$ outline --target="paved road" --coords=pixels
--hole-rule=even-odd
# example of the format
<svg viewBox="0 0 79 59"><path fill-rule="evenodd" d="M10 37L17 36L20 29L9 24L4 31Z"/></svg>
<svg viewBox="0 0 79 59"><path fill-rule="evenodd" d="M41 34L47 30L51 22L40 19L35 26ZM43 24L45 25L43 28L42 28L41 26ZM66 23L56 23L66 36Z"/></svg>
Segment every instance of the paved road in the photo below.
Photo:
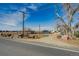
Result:
<svg viewBox="0 0 79 59"><path fill-rule="evenodd" d="M73 56L77 55L75 56L79 55L79 53L69 51L63 50L52 48L45 47L36 45L29 44L21 43L16 42L7 40L1 40L0 38L0 56Z"/></svg>

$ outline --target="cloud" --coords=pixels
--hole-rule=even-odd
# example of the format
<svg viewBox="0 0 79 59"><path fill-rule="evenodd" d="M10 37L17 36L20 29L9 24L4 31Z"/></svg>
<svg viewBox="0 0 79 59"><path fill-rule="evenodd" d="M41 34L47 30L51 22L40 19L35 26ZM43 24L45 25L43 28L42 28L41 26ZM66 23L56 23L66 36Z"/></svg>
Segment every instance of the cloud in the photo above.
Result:
<svg viewBox="0 0 79 59"><path fill-rule="evenodd" d="M10 29L11 28L11 30L14 29L17 27L20 28L21 27L20 25L22 25L21 23L22 23L23 20L23 18L22 18L23 16L21 12L15 12L15 11L6 11L1 13L5 14L0 17L0 26L2 24L2 27L4 27L4 29L9 28ZM37 10L39 5L31 4L31 5L27 5L27 6L19 6L19 5L9 5L9 7L6 8L3 7L4 10L9 10L9 9L13 9L16 10L17 9L18 11L23 11L27 13L27 9L26 8L29 8L36 11ZM30 16L30 14L26 14L25 20ZM7 13L7 12L10 12L10 13ZM28 11L29 13L30 11ZM25 7L27 7L25 8ZM41 5L40 5L41 6ZM6 12L6 13L5 13ZM7 13L7 14L6 13ZM19 24L20 24L20 25ZM2 28L1 29L2 29Z"/></svg>
<svg viewBox="0 0 79 59"><path fill-rule="evenodd" d="M15 31L15 27L17 29L22 27L20 26L23 20L22 16L23 18L23 16L20 12L16 12L18 13L7 14L6 13L4 17L0 17L0 25L2 25L5 29L9 29L10 30L14 29ZM29 14L27 14L25 18L25 21L29 16ZM19 24L20 24L20 25L19 26ZM1 27L1 29L2 29L2 28ZM12 29L10 29L10 28L11 28Z"/></svg>
<svg viewBox="0 0 79 59"><path fill-rule="evenodd" d="M16 22L12 20L6 20L8 21L4 21L0 22L2 24L12 26L16 26Z"/></svg>
<svg viewBox="0 0 79 59"><path fill-rule="evenodd" d="M0 24L1 26L0 25L0 30L8 30L12 31L21 30L23 28L21 27L11 26L3 24Z"/></svg>
<svg viewBox="0 0 79 59"><path fill-rule="evenodd" d="M8 15L2 18L0 19L2 19L0 23L3 24L12 26L16 26L17 25L17 21L19 21L19 16L22 17L20 15L18 16L19 15L13 14L8 14Z"/></svg>
<svg viewBox="0 0 79 59"><path fill-rule="evenodd" d="M22 22L23 18L22 19L23 15L19 12L18 13L8 14L4 17L0 19L4 19L2 20L1 21L7 24L9 23L10 24L15 24L16 25L20 22ZM25 21L29 16L29 14L27 14L25 18Z"/></svg>
<svg viewBox="0 0 79 59"><path fill-rule="evenodd" d="M29 8L33 10L37 10L38 7L36 5L32 4L30 6L26 6Z"/></svg>

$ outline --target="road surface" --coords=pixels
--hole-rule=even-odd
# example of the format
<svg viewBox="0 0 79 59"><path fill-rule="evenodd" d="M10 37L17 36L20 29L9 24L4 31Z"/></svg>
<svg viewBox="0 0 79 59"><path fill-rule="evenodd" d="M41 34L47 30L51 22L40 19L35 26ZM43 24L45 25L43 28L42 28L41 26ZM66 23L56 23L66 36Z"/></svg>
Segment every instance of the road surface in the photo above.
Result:
<svg viewBox="0 0 79 59"><path fill-rule="evenodd" d="M0 39L0 56L78 56L79 54L79 53L75 52L67 51L68 50L63 50L52 48L45 47L36 45L34 45L26 43L21 43L8 40Z"/></svg>

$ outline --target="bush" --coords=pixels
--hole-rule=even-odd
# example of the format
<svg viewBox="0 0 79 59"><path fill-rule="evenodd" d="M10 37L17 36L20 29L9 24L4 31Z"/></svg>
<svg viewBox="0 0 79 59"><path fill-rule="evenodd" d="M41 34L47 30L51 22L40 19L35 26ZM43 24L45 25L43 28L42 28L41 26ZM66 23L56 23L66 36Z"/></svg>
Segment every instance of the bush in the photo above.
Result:
<svg viewBox="0 0 79 59"><path fill-rule="evenodd" d="M61 35L57 35L57 38L60 39L61 39Z"/></svg>
<svg viewBox="0 0 79 59"><path fill-rule="evenodd" d="M74 34L75 36L79 38L79 31L76 31Z"/></svg>

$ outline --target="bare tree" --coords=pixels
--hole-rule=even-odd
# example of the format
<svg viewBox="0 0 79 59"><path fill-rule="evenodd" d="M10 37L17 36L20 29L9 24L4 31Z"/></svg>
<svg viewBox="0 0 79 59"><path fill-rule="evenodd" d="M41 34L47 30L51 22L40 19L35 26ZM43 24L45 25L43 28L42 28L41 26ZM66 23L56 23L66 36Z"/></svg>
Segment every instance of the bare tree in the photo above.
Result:
<svg viewBox="0 0 79 59"><path fill-rule="evenodd" d="M72 25L71 24L73 20L73 16L75 15L78 10L79 12L79 6L78 4L77 8L73 8L70 3L65 3L64 5L63 3L64 9L66 9L68 21L69 31L70 36L72 33L73 35L72 29Z"/></svg>
<svg viewBox="0 0 79 59"><path fill-rule="evenodd" d="M77 8L73 8L72 6L73 5L69 3L65 3L63 4L62 5L66 11L67 14L64 15L68 17L67 18L68 23L64 21L65 19L64 20L62 15L61 17L57 10L57 7L56 9L56 15L59 20L60 18L60 22L61 20L64 25L62 27L63 30L64 28L69 36L73 36L73 31L74 27L72 27L72 22L74 19L73 18L77 11L78 13L79 9L79 5L78 4ZM79 24L75 25L78 26L78 25ZM56 7L58 6L54 6Z"/></svg>

